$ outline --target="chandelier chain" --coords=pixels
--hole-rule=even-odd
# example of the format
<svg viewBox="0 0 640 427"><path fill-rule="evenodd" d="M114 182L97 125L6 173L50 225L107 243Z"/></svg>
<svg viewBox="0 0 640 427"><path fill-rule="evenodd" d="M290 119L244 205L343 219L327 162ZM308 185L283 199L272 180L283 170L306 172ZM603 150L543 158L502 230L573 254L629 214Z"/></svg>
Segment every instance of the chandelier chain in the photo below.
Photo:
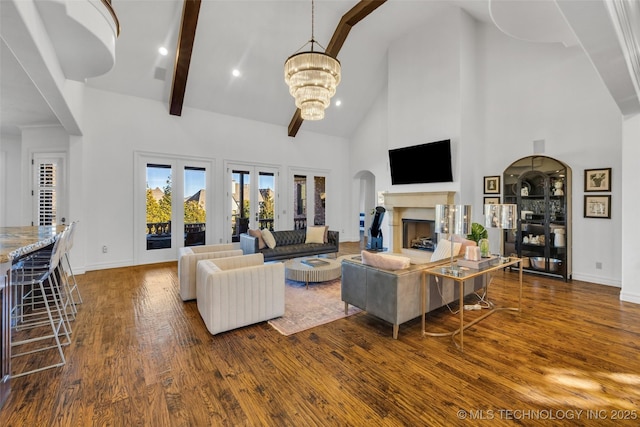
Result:
<svg viewBox="0 0 640 427"><path fill-rule="evenodd" d="M313 52L313 44L315 40L314 37L314 8L315 10L314 4L314 0L312 0L311 22L311 27L312 31L311 38L311 49Z"/></svg>

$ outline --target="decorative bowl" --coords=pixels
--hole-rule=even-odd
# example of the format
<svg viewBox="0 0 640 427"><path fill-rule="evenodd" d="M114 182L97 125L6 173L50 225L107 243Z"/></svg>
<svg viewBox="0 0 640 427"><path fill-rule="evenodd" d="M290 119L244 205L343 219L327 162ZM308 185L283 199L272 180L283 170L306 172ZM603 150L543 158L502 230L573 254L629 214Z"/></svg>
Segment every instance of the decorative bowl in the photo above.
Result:
<svg viewBox="0 0 640 427"><path fill-rule="evenodd" d="M531 257L530 262L533 268L540 270L545 270L546 266L545 265L545 257ZM557 272L560 268L562 264L562 260L554 258L549 258L549 272Z"/></svg>

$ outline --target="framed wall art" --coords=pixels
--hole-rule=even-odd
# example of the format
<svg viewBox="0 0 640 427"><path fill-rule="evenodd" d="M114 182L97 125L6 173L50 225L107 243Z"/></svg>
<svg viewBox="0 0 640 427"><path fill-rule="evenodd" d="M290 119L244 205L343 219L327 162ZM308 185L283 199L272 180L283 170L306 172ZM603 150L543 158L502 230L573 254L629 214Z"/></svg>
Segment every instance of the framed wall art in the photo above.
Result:
<svg viewBox="0 0 640 427"><path fill-rule="evenodd" d="M611 195L584 195L584 218L604 218L611 219Z"/></svg>
<svg viewBox="0 0 640 427"><path fill-rule="evenodd" d="M585 169L585 177L584 192L607 192L611 191L611 168L603 168L599 169Z"/></svg>
<svg viewBox="0 0 640 427"><path fill-rule="evenodd" d="M485 176L484 179L484 194L500 194L500 176Z"/></svg>
<svg viewBox="0 0 640 427"><path fill-rule="evenodd" d="M490 204L500 204L500 197L484 197L484 203L485 205Z"/></svg>

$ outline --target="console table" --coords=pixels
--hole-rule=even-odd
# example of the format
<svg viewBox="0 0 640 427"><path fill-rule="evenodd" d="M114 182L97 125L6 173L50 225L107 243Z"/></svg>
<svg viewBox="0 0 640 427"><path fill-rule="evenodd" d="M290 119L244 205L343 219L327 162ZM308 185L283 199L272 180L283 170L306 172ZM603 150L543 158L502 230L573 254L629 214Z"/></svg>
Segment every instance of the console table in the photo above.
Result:
<svg viewBox="0 0 640 427"><path fill-rule="evenodd" d="M67 225L57 226L35 226L13 227L0 227L0 407L1 409L10 392L11 358L10 326L11 294L10 282L11 266L13 261L29 253L33 252L54 242L57 235L66 229Z"/></svg>
<svg viewBox="0 0 640 427"><path fill-rule="evenodd" d="M464 330L472 326L496 312L506 310L520 312L521 310L523 265L522 267L522 258L510 257L499 262L495 265L479 269L472 269L461 267L452 271L449 265L427 269L422 272L421 299L422 311L422 336L451 336L458 348L464 352ZM518 307L492 307L486 312L465 325L464 320L464 281L488 274L518 264L519 268ZM459 327L453 331L441 333L426 332L426 309L425 305L427 279L429 275L439 278L452 279L450 280L442 280L443 287L445 283L453 284L458 283L459 287ZM486 286L485 291L488 296L488 291L490 280L485 280ZM459 334L459 344L456 342L454 337Z"/></svg>

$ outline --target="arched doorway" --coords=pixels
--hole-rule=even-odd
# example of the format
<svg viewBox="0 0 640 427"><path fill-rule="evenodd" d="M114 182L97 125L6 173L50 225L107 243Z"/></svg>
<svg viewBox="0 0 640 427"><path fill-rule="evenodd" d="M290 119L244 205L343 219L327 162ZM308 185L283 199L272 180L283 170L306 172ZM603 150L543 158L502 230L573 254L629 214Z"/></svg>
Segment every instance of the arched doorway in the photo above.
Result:
<svg viewBox="0 0 640 427"><path fill-rule="evenodd" d="M357 207L358 217L357 217L360 240L360 247L366 247L367 241L366 243L367 235L366 230L370 227L372 219L370 212L376 207L377 201L375 187L375 176L372 172L365 170L357 172L354 176L354 190L358 196L353 198L357 201Z"/></svg>

